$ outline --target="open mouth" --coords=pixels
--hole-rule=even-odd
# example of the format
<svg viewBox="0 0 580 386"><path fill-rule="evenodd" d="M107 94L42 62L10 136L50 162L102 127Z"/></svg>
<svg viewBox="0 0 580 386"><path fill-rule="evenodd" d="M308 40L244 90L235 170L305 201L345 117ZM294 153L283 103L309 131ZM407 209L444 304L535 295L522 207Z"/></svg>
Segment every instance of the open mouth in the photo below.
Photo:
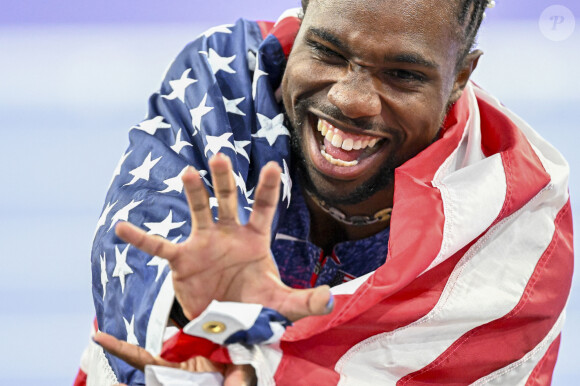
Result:
<svg viewBox="0 0 580 386"><path fill-rule="evenodd" d="M327 161L333 165L341 167L352 167L358 165L361 160L370 156L377 152L380 148L385 139L373 136L357 134L344 131L334 126L329 122L321 118L317 118L317 123L316 125L318 133L315 135L318 140L320 153Z"/></svg>

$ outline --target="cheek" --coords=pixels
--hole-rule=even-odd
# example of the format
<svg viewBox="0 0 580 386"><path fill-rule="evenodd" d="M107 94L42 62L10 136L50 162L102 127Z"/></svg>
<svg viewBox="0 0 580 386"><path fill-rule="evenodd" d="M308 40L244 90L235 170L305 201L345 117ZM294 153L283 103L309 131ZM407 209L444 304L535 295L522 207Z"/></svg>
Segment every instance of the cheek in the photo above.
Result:
<svg viewBox="0 0 580 386"><path fill-rule="evenodd" d="M418 94L404 99L385 104L388 105L386 115L390 114L397 119L396 125L402 129L401 147L411 153L416 153L429 145L434 139L439 131L445 109L444 103L437 96L431 97L422 94Z"/></svg>
<svg viewBox="0 0 580 386"><path fill-rule="evenodd" d="M307 98L323 90L329 85L333 83L336 77L335 70L317 60L314 60L310 55L307 49L300 47L297 48L289 60L286 70L285 77L286 97L291 98L291 102L295 104L297 100Z"/></svg>

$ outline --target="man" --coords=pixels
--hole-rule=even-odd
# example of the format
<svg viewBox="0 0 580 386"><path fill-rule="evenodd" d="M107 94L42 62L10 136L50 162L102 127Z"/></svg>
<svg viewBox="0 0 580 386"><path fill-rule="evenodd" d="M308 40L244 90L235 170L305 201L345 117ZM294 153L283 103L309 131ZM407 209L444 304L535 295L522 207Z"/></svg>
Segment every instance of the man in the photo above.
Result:
<svg viewBox="0 0 580 386"><path fill-rule="evenodd" d="M213 29L185 49L171 67L159 93L150 98L150 117L131 131L131 145L111 186L93 249L93 285L98 329L127 342L99 333L94 339L108 350L140 368L149 363L192 370L221 372L229 385L254 377L263 384L337 384L446 383L549 384L555 362L572 272L572 237L566 162L527 125L468 80L482 53L471 48L488 1L311 0L303 2L304 18L285 17L275 26L240 21L236 25ZM143 384L144 375L93 343L85 356L89 382ZM250 311L229 311L245 305L229 304L220 309L212 300L260 304L278 312L252 308L255 318L241 332L242 338L228 331ZM261 339L253 336L261 315L269 315L265 326L272 326ZM167 324L185 328L163 343ZM281 315L295 322L280 338ZM166 374L158 368L151 377Z"/></svg>

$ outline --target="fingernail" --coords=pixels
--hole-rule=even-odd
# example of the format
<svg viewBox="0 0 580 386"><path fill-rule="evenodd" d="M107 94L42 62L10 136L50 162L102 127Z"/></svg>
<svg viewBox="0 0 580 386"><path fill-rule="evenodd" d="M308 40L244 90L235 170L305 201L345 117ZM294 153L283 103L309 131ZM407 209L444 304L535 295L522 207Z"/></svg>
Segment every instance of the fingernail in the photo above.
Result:
<svg viewBox="0 0 580 386"><path fill-rule="evenodd" d="M91 337L92 341L99 346L102 347L100 343L95 340L94 337Z"/></svg>
<svg viewBox="0 0 580 386"><path fill-rule="evenodd" d="M328 312L331 312L333 310L334 306L334 298L333 294L330 294L330 296L329 300L326 305L326 307L325 307Z"/></svg>

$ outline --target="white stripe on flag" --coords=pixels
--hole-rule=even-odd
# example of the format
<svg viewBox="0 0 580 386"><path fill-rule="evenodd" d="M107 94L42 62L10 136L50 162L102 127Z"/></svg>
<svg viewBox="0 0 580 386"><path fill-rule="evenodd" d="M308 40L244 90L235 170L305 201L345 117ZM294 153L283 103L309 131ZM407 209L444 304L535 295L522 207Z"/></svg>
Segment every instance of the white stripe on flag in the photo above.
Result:
<svg viewBox="0 0 580 386"><path fill-rule="evenodd" d="M517 125L524 134L532 146L533 149L541 161L545 169L551 177L551 183L554 185L555 189L552 195L557 196L563 206L568 199L569 194L568 191L569 165L562 155L549 143L544 139L516 114L505 107L495 98L481 89L476 89L476 96L491 104L504 114Z"/></svg>
<svg viewBox="0 0 580 386"><path fill-rule="evenodd" d="M535 367L545 354L552 343L560 334L565 318L565 311L563 311L552 328L543 340L531 351L526 354L519 360L480 379L473 383L474 386L478 386L486 384L500 386L505 385L524 386Z"/></svg>
<svg viewBox="0 0 580 386"><path fill-rule="evenodd" d="M496 225L469 250L455 268L437 304L429 314L414 323L391 332L376 335L361 342L348 351L338 362L335 369L341 376L340 385L383 384L395 384L397 380L428 365L468 331L505 315L517 305L538 261L551 241L555 229L554 220L561 207L546 205L543 199L549 189L544 189L518 211Z"/></svg>
<svg viewBox="0 0 580 386"><path fill-rule="evenodd" d="M165 278L154 302L147 327L146 336L146 350L155 355L159 355L161 351L165 329L168 323L170 311L175 298L174 291L172 284L172 276L170 272Z"/></svg>
<svg viewBox="0 0 580 386"><path fill-rule="evenodd" d="M333 287L330 290L333 295L350 295L354 294L359 287L376 271L372 271L364 275L349 281Z"/></svg>
<svg viewBox="0 0 580 386"><path fill-rule="evenodd" d="M434 187L440 189L444 211L444 233L440 251L426 271L441 263L484 232L498 216L503 206L507 189L505 172L500 154L495 154L486 159L481 149L480 117L473 88L470 84L465 91L469 97L470 115L463 138L458 147L442 165L437 172L432 182Z"/></svg>

